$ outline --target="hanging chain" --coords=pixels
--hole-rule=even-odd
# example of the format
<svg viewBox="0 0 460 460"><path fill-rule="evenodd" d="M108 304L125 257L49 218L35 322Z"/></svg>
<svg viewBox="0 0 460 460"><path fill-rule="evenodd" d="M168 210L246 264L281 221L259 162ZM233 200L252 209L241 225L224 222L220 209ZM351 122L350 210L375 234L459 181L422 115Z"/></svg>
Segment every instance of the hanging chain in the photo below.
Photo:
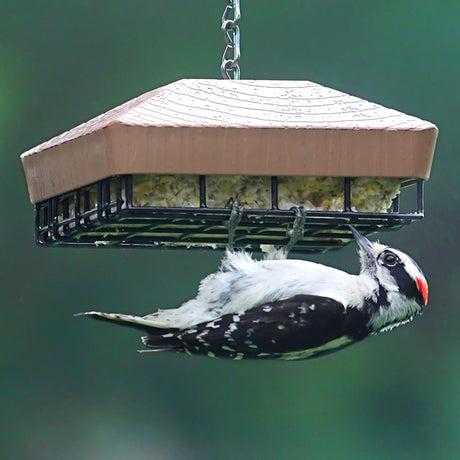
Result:
<svg viewBox="0 0 460 460"><path fill-rule="evenodd" d="M238 25L241 16L239 0L226 0L227 4L222 17L222 22L221 29L227 44L222 57L221 72L223 78L238 80L240 79L240 69L239 65L240 53L240 31Z"/></svg>

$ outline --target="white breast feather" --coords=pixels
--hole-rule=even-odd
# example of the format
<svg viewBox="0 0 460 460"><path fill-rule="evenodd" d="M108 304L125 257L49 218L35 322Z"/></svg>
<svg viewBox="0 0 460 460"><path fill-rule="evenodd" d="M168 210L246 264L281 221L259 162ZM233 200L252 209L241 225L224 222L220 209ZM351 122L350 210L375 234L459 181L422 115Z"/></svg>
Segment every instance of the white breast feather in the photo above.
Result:
<svg viewBox="0 0 460 460"><path fill-rule="evenodd" d="M330 297L346 305L357 305L364 293L375 287L375 282L365 276L351 275L339 270L316 263L300 260L268 260L256 261L244 252L228 252L220 271L203 279L200 285L197 297L172 310L161 310L145 317L158 327L169 327L186 328L205 321L209 321L228 313L241 313L246 310L265 303L289 298L300 294ZM342 293L339 297L336 293Z"/></svg>

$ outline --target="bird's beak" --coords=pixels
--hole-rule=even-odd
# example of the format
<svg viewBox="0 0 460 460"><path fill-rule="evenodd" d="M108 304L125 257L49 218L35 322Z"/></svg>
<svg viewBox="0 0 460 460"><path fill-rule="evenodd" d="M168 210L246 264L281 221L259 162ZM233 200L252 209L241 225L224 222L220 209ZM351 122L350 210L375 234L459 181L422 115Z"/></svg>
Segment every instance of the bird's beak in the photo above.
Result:
<svg viewBox="0 0 460 460"><path fill-rule="evenodd" d="M368 258L371 259L375 258L375 255L374 255L372 243L364 236L358 232L355 228L350 225L350 228L357 243L359 247Z"/></svg>

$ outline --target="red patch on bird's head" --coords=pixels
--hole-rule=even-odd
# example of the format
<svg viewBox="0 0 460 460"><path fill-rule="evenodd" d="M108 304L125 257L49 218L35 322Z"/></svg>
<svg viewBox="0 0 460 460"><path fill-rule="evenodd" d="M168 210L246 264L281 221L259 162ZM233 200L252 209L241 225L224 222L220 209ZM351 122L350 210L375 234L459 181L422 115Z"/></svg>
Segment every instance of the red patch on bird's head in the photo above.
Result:
<svg viewBox="0 0 460 460"><path fill-rule="evenodd" d="M427 305L428 299L428 285L426 280L422 277L417 277L416 280L416 284L418 289L422 296L424 303L425 307Z"/></svg>

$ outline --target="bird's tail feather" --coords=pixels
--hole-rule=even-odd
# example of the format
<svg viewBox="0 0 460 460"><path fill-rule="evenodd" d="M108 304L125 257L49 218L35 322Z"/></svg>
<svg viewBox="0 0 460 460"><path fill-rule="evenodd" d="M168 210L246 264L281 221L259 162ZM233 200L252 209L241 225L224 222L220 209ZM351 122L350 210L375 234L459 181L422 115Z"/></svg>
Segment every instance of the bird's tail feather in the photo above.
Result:
<svg viewBox="0 0 460 460"><path fill-rule="evenodd" d="M144 318L140 316L130 315L115 313L109 313L93 311L78 313L73 316L84 316L92 318L97 320L109 322L136 329L151 333L164 333L169 329L159 327L153 323L153 321Z"/></svg>
<svg viewBox="0 0 460 460"><path fill-rule="evenodd" d="M162 328L152 325L152 321L139 316L114 313L108 313L93 311L88 312L78 313L73 316L83 316L92 318L98 320L117 324L123 326L143 331L148 333L148 336L142 337L143 344L155 351L159 351L177 349L178 345L177 336L178 329L168 328Z"/></svg>
<svg viewBox="0 0 460 460"><path fill-rule="evenodd" d="M159 335L155 334L149 334L141 338L142 342L148 349L146 350L137 350L140 352L151 352L173 350L179 351L183 351L183 347L177 337L173 332L172 332Z"/></svg>

